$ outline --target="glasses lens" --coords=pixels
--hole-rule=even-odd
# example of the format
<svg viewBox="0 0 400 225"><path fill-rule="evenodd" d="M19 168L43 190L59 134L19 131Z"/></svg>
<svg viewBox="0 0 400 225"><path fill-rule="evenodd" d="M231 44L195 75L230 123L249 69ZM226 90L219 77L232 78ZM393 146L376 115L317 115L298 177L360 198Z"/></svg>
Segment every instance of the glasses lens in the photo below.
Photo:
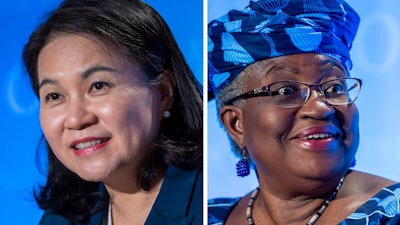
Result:
<svg viewBox="0 0 400 225"><path fill-rule="evenodd" d="M290 82L284 81L283 82L279 82L272 84L269 88L270 92L270 96L272 96L274 103L278 106L282 108L291 108L300 106L304 103L307 98L309 94L309 91L308 86L304 85L304 84L291 81Z"/></svg>
<svg viewBox="0 0 400 225"><path fill-rule="evenodd" d="M339 79L328 82L324 84L323 89L324 95L327 102L334 105L341 105L351 103L355 101L358 96L358 95L360 88L360 84L357 79L349 78L342 78L344 79Z"/></svg>

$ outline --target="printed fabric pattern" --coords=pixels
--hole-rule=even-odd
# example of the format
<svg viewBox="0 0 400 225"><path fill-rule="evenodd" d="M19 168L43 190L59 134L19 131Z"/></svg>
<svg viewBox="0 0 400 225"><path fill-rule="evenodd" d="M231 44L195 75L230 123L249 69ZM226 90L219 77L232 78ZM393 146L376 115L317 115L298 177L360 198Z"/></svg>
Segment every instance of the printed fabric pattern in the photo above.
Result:
<svg viewBox="0 0 400 225"><path fill-rule="evenodd" d="M287 55L305 53L316 53L329 55L341 62L346 69L350 70L352 66L349 53L360 21L358 14L348 4L342 0L251 0L249 5L243 11L231 10L226 14L208 23L208 87L209 99L213 98L219 91L225 87L246 67L255 62L270 58Z"/></svg>
<svg viewBox="0 0 400 225"><path fill-rule="evenodd" d="M380 192L366 202L338 225L376 225L380 224L391 225L395 225L400 224L400 183L383 188ZM208 225L223 225L231 211L240 199L241 198L216 198L208 201Z"/></svg>

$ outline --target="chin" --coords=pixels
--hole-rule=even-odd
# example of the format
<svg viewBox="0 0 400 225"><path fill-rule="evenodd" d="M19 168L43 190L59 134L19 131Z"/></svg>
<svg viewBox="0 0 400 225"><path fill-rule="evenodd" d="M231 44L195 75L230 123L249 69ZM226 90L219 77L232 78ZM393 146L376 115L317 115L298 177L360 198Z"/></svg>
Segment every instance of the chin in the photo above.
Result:
<svg viewBox="0 0 400 225"><path fill-rule="evenodd" d="M93 182L100 182L104 180L107 175L106 171L104 171L104 169L99 170L91 169L81 169L75 173L82 179L86 181Z"/></svg>
<svg viewBox="0 0 400 225"><path fill-rule="evenodd" d="M322 162L316 163L314 167L309 167L313 169L309 173L314 175L311 176L315 177L319 177L322 180L329 179L333 176L336 176L346 171L347 170L346 165L348 165L343 162L340 162L327 160Z"/></svg>

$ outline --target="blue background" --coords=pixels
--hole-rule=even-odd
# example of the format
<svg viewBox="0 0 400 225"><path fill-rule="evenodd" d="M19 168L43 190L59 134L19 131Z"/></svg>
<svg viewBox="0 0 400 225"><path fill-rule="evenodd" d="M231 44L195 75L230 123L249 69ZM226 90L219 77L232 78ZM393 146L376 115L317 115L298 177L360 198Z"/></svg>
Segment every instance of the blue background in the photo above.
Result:
<svg viewBox="0 0 400 225"><path fill-rule="evenodd" d="M0 188L0 224L15 224L19 225L38 224L42 211L37 207L33 197L33 188L44 181L44 176L40 174L35 163L36 146L41 136L41 132L38 119L38 107L39 103L31 91L29 82L22 69L20 61L22 48L27 41L30 34L39 24L44 13L56 7L62 1L56 0L16 0L10 1L0 0L0 12L1 30L0 41L1 45L0 62L0 115L1 125ZM182 0L145 0L161 14L170 26L187 60L198 79L202 81L203 66L202 61L202 39L203 31L202 26L203 4L201 0L190 1Z"/></svg>
<svg viewBox="0 0 400 225"><path fill-rule="evenodd" d="M379 175L400 181L400 121L399 117L400 101L400 15L398 11L400 7L400 2L395 0L384 0L380 1L372 0L349 0L348 3L360 14L361 22L351 53L354 65L351 76L363 78L363 86L359 98L356 102L360 113L360 129L361 135L360 144L357 155L357 164L355 169ZM216 111L213 100L208 106L208 197L229 196L233 197L245 194L257 186L254 172L248 177L242 178L236 177L235 164L239 160L232 155L226 135L219 126L217 122ZM231 9L242 9L249 3L246 1L208 0L208 21L215 19Z"/></svg>
<svg viewBox="0 0 400 225"><path fill-rule="evenodd" d="M38 102L32 94L28 81L22 71L20 63L21 51L30 34L39 23L43 13L57 6L60 0L16 0L10 1L0 0L0 19L1 23L0 38L0 109L1 131L0 184L0 224L37 224L42 213L36 206L32 194L32 189L45 178L38 172L35 163L36 146L41 135L38 118ZM361 140L357 157L356 169L384 176L396 180L400 180L399 164L400 158L400 121L398 114L400 103L400 80L399 76L400 58L400 2L393 0L378 1L374 0L350 0L349 2L361 16L361 24L351 52L354 65L352 75L363 79L363 88L357 103L360 113ZM208 104L208 142L208 197L242 195L257 186L253 172L250 177L238 179L235 175L235 164L237 160L232 154L225 134L219 126L213 100ZM147 0L168 22L187 60L200 80L203 72L202 65L202 2L198 0L194 1L176 0ZM241 9L247 4L248 0L208 0L208 19L216 18L231 8Z"/></svg>

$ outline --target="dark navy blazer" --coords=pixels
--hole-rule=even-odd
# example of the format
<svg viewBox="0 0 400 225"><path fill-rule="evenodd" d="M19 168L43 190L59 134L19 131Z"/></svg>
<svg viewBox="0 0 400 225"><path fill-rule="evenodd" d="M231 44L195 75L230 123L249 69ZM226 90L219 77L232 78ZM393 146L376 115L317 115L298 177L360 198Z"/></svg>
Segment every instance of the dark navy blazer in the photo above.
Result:
<svg viewBox="0 0 400 225"><path fill-rule="evenodd" d="M169 166L162 184L161 189L146 221L144 225L203 225L203 174L201 170L184 170L171 166ZM70 225L70 222L65 218L59 215L45 212L40 222L40 225ZM84 225L102 225L103 221L104 212L99 212L91 216L89 223Z"/></svg>

